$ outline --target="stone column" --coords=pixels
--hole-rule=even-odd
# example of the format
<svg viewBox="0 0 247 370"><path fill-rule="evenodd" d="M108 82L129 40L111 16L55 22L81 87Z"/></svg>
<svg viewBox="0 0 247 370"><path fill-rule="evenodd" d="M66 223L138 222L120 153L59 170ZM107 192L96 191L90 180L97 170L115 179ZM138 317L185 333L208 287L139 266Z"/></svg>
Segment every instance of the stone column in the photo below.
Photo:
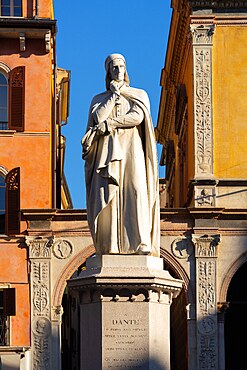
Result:
<svg viewBox="0 0 247 370"><path fill-rule="evenodd" d="M81 345L81 370L136 369L149 370L153 369L170 370L170 306L172 299L178 295L182 287L182 281L172 278L168 271L163 271L163 260L157 257L143 256L104 255L88 258L86 270L82 272L79 278L67 281L71 294L80 295L81 313L80 323Z"/></svg>
<svg viewBox="0 0 247 370"><path fill-rule="evenodd" d="M220 240L220 235L214 235L210 236L206 235L193 235L192 239L195 245L196 271L196 307L197 329L197 369L214 370L218 370L218 338L217 315L217 246Z"/></svg>
<svg viewBox="0 0 247 370"><path fill-rule="evenodd" d="M214 164L213 135L212 92L212 45L213 35L215 31L215 25L206 23L201 25L195 24L191 24L191 30L193 50L193 81L194 91L193 95L194 99L194 147L195 169L194 193L195 201L195 206L215 206L215 181L213 177L214 173L213 162Z"/></svg>
<svg viewBox="0 0 247 370"><path fill-rule="evenodd" d="M26 237L26 243L29 248L30 270L30 290L31 312L31 336L32 358L32 370L51 369L51 312L50 301L51 301L50 282L51 248L53 244L53 237Z"/></svg>

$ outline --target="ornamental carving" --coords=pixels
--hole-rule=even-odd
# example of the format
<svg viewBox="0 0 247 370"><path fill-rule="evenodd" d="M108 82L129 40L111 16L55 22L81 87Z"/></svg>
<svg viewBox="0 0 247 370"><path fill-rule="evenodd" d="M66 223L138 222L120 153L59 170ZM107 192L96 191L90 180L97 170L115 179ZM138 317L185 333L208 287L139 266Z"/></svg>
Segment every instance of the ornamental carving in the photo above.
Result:
<svg viewBox="0 0 247 370"><path fill-rule="evenodd" d="M72 254L73 250L72 243L67 240L64 240L60 239L62 240L58 240L54 243L53 252L55 256L56 257L60 259L65 259L69 257Z"/></svg>
<svg viewBox="0 0 247 370"><path fill-rule="evenodd" d="M50 238L46 238L38 237L34 239L32 238L28 238L27 236L26 241L26 243L29 247L29 252L30 258L49 258L51 254L50 252L53 244L54 239L52 237Z"/></svg>
<svg viewBox="0 0 247 370"><path fill-rule="evenodd" d="M216 196L214 187L197 187L196 185L195 190L195 198L196 206L206 207L209 206L215 206L215 198Z"/></svg>
<svg viewBox="0 0 247 370"><path fill-rule="evenodd" d="M51 324L49 320L45 317L41 317L39 316L35 318L32 323L32 330L34 334L40 337L46 337L50 335L51 329Z"/></svg>
<svg viewBox="0 0 247 370"><path fill-rule="evenodd" d="M31 272L30 275L31 297L31 321L32 319L31 344L33 349L32 362L32 370L50 370L51 356L51 319L50 296L50 271L51 249L54 239L53 237L37 237L33 238L28 236L26 238L26 243L29 248L30 268Z"/></svg>
<svg viewBox="0 0 247 370"><path fill-rule="evenodd" d="M193 40L193 44L211 44L212 42L212 37L215 31L215 25L209 25L211 26L206 25L194 26L192 24L191 29L191 31Z"/></svg>
<svg viewBox="0 0 247 370"><path fill-rule="evenodd" d="M193 48L194 90L194 121L195 143L194 153L195 152L196 175L213 175L213 145L212 122L212 38L214 31L214 25L204 26L205 25L199 26L192 25L191 29Z"/></svg>
<svg viewBox="0 0 247 370"><path fill-rule="evenodd" d="M204 369L217 370L218 366L217 337L217 304L216 300L217 294L217 249L220 239L220 235L202 235L193 235L192 239L195 246L196 268L196 312L197 324L198 366L199 369Z"/></svg>
<svg viewBox="0 0 247 370"><path fill-rule="evenodd" d="M47 315L49 312L49 267L47 262L33 262L32 265L32 271L33 269L32 278L32 295L33 295L32 299L33 303L33 314L43 314Z"/></svg>
<svg viewBox="0 0 247 370"><path fill-rule="evenodd" d="M173 255L177 258L181 259L185 259L189 257L189 256L193 254L194 247L192 241L189 239L185 237L178 237L180 238L176 238L172 243L171 248Z"/></svg>
<svg viewBox="0 0 247 370"><path fill-rule="evenodd" d="M18 190L20 186L20 168L18 167L16 168L15 168L9 172L6 178L6 185L9 190Z"/></svg>
<svg viewBox="0 0 247 370"><path fill-rule="evenodd" d="M36 336L34 337L33 348L34 348L33 353L33 370L50 370L50 354L49 350L50 340L46 337L44 338Z"/></svg>
<svg viewBox="0 0 247 370"><path fill-rule="evenodd" d="M198 257L216 257L217 255L217 246L220 240L220 236L218 235L209 236L207 235L199 236L193 235L192 239L195 245L195 256Z"/></svg>
<svg viewBox="0 0 247 370"><path fill-rule="evenodd" d="M24 72L23 67L16 67L12 72L11 86L14 87L23 87L24 85Z"/></svg>
<svg viewBox="0 0 247 370"><path fill-rule="evenodd" d="M204 316L208 315L211 311L215 309L216 295L215 288L216 288L215 284L216 268L216 261L199 261L198 264L198 270L197 268L198 278L197 286L198 292L198 301L200 310L200 314Z"/></svg>

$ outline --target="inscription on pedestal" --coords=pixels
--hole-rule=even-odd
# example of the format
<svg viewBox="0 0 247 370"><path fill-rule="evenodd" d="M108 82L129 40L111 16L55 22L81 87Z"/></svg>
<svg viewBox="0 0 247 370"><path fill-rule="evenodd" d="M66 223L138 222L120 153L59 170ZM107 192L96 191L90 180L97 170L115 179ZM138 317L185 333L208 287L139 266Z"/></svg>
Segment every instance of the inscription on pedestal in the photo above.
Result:
<svg viewBox="0 0 247 370"><path fill-rule="evenodd" d="M140 318L140 312L130 314L127 313L117 317L113 315L106 320L108 321L104 323L103 332L103 351L102 355L103 357L104 369L144 369L148 369L149 347L149 335L146 322L144 318Z"/></svg>

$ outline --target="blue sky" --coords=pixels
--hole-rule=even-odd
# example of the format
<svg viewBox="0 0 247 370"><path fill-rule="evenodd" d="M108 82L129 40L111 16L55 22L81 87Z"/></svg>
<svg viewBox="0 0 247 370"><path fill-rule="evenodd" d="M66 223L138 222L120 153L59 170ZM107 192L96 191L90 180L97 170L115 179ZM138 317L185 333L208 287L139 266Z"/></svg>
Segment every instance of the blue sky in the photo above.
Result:
<svg viewBox="0 0 247 370"><path fill-rule="evenodd" d="M106 57L112 53L120 53L124 55L127 63L127 68L131 85L146 90L149 96L151 105L151 112L154 128L157 122L161 88L160 83L160 74L164 64L171 15L170 0L125 0L121 1L107 0L54 0L55 19L57 20L58 31L57 38L57 66L71 71L70 113L67 127L63 127L62 132L66 137L65 172L75 209L86 208L84 176L84 162L81 157L81 139L84 135L87 122L88 111L91 100L94 95L105 90L105 77L104 62ZM160 177L164 177L164 168L160 166ZM162 148L157 144L158 154Z"/></svg>

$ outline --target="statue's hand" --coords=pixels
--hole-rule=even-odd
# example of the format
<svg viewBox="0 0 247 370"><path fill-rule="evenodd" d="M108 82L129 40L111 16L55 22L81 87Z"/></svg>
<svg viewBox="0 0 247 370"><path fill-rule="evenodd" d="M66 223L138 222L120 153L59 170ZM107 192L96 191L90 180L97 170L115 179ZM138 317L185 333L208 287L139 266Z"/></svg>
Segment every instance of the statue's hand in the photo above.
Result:
<svg viewBox="0 0 247 370"><path fill-rule="evenodd" d="M120 85L117 81L113 80L110 82L110 89L111 91L119 96L120 96Z"/></svg>
<svg viewBox="0 0 247 370"><path fill-rule="evenodd" d="M104 122L102 122L100 123L95 126L97 130L97 134L100 135L105 135L107 130L106 129L106 123Z"/></svg>

